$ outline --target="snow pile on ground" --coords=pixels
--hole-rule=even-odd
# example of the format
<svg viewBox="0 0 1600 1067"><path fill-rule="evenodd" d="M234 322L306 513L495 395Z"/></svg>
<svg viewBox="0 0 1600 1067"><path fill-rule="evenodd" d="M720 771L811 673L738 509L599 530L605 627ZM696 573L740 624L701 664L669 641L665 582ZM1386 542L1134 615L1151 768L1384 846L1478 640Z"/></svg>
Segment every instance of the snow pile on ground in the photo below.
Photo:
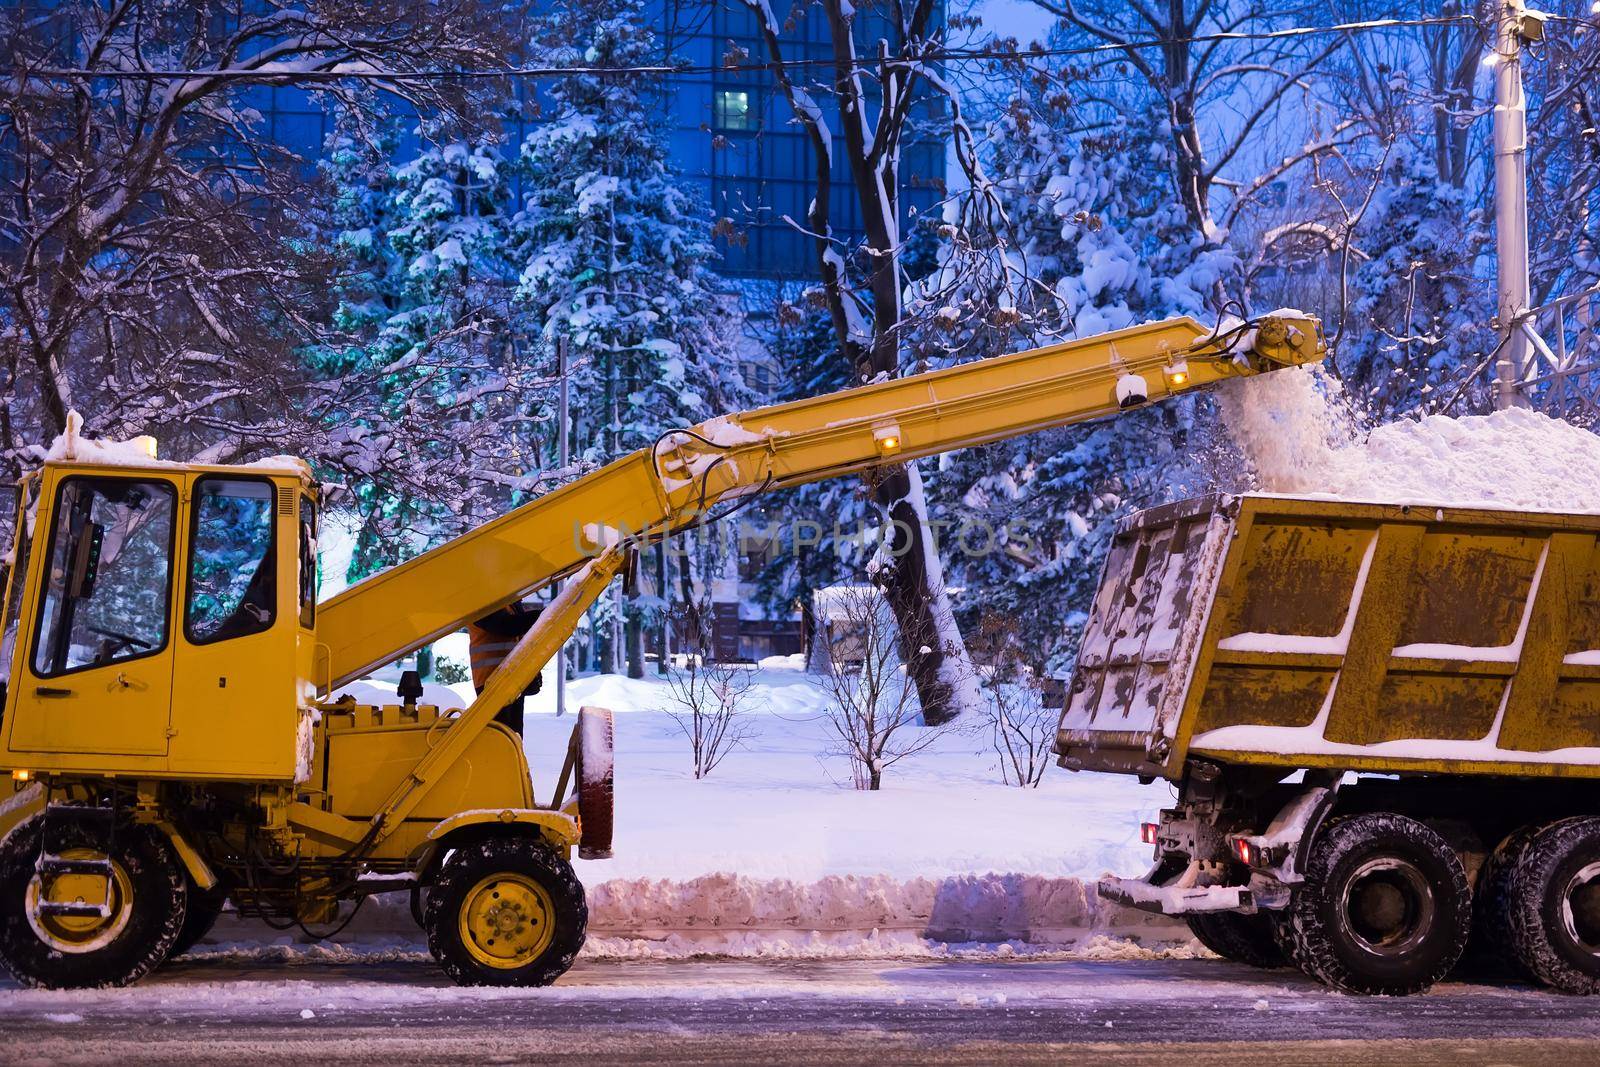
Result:
<svg viewBox="0 0 1600 1067"><path fill-rule="evenodd" d="M1219 393L1227 430L1251 460L1263 491L1369 501L1531 510L1600 513L1600 436L1529 409L1508 409L1484 416L1435 416L1394 421L1362 433L1334 381L1321 366L1288 369L1233 382Z"/></svg>

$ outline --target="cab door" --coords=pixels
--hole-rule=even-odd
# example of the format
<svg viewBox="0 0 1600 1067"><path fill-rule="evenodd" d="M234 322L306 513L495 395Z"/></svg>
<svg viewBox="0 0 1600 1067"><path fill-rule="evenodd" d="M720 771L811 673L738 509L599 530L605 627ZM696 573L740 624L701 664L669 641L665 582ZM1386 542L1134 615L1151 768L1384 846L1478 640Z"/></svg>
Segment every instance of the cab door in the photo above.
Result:
<svg viewBox="0 0 1600 1067"><path fill-rule="evenodd" d="M293 591L297 546L291 533L297 489L279 486L268 476L242 472L192 474L189 483L189 520L185 539L177 629L180 633L173 685L173 735L168 764L173 773L220 778L289 777L296 767L295 614Z"/></svg>
<svg viewBox="0 0 1600 1067"><path fill-rule="evenodd" d="M25 669L13 673L21 685L15 699L11 748L26 751L164 756L167 750L173 657L172 625L174 556L179 505L178 486L170 480L142 472L137 476L73 474L59 480L41 521L49 524L41 567L41 595L35 598L31 632Z"/></svg>

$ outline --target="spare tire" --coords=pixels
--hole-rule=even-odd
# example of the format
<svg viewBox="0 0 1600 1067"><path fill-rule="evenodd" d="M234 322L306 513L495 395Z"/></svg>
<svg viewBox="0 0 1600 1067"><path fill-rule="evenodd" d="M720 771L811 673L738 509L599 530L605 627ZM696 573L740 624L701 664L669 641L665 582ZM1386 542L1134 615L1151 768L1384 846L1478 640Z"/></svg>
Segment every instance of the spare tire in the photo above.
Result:
<svg viewBox="0 0 1600 1067"><path fill-rule="evenodd" d="M579 857L586 859L603 859L612 856L614 817L614 732L612 712L608 709L582 706L578 714L576 774L580 828Z"/></svg>

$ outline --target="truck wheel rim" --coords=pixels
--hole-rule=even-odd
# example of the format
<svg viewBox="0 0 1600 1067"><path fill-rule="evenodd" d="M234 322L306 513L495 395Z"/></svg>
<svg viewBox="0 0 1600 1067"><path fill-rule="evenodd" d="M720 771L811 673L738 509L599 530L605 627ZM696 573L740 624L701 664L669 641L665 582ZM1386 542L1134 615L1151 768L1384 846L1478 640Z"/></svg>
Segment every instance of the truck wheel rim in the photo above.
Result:
<svg viewBox="0 0 1600 1067"><path fill-rule="evenodd" d="M540 957L550 945L554 935L554 907L549 893L533 879L521 874L502 872L483 878L467 893L460 910L459 929L461 939L471 956L480 964L499 969L515 969L528 965Z"/></svg>
<svg viewBox="0 0 1600 1067"><path fill-rule="evenodd" d="M1346 880L1341 903L1346 928L1362 951L1385 957L1399 957L1413 951L1427 936L1433 925L1435 903L1431 885L1422 871L1408 861L1391 856L1366 861Z"/></svg>
<svg viewBox="0 0 1600 1067"><path fill-rule="evenodd" d="M54 950L67 954L87 954L113 942L125 929L131 916L133 899L131 882L123 866L111 859L111 878L91 873L59 874L46 880L44 875L36 873L29 882L26 892L26 915L35 935ZM106 916L41 915L39 905L46 903L105 904ZM105 854L86 848L73 848L59 854L63 860L106 860Z"/></svg>
<svg viewBox="0 0 1600 1067"><path fill-rule="evenodd" d="M1566 932L1575 944L1589 954L1600 954L1600 860L1583 867L1573 875L1564 889L1561 900L1561 917Z"/></svg>

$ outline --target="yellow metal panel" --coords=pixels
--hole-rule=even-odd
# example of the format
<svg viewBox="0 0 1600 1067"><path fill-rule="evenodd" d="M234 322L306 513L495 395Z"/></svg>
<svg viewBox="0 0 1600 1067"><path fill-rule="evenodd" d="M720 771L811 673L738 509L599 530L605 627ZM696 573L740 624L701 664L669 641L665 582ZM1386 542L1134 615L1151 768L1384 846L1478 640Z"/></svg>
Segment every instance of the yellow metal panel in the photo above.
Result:
<svg viewBox="0 0 1600 1067"><path fill-rule="evenodd" d="M1379 526L1372 562L1358 602L1350 608L1356 613L1331 705L1325 735L1330 740L1362 744L1383 732L1378 696L1382 693L1397 635L1414 601L1416 562L1425 531L1422 525L1387 523Z"/></svg>
<svg viewBox="0 0 1600 1067"><path fill-rule="evenodd" d="M1529 607L1524 643L1508 693L1498 737L1501 748L1529 751L1558 747L1551 742L1553 712L1568 639L1574 589L1595 549L1595 536L1575 533L1558 533L1550 536L1534 601Z"/></svg>
<svg viewBox="0 0 1600 1067"><path fill-rule="evenodd" d="M1311 725L1321 709L1335 673L1331 670L1285 668L1281 664L1270 668L1229 666L1220 663L1212 667L1202 699L1196 731L1202 732L1227 726L1251 723L1290 727Z"/></svg>
<svg viewBox="0 0 1600 1067"><path fill-rule="evenodd" d="M351 819L369 820L451 724L449 719L411 725L330 730L327 735L327 789L335 812ZM423 795L410 817L432 822L463 811L491 808L525 808L533 806L533 795L520 739L499 723L491 723Z"/></svg>
<svg viewBox="0 0 1600 1067"><path fill-rule="evenodd" d="M173 773L202 778L293 780L297 765L298 689L297 552L296 512L274 510L276 541L273 551L275 614L271 628L255 634L196 644L186 634L184 616L193 524L191 514L199 475L189 475L178 608L174 624L177 646L173 688L172 734L168 769ZM271 479L275 501L279 490L287 490L289 503L298 496L299 480L280 476Z"/></svg>

